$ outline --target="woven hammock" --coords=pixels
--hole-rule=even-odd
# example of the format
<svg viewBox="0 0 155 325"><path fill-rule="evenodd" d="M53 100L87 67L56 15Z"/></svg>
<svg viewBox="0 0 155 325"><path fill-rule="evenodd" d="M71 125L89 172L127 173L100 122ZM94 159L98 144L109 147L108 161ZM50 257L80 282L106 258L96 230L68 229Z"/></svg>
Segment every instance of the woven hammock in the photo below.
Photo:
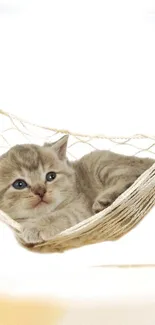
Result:
<svg viewBox="0 0 155 325"><path fill-rule="evenodd" d="M139 223L155 204L155 164L146 171L137 179L133 185L117 198L112 205L95 215L62 232L54 237L50 241L35 245L30 245L28 248L34 251L47 252L61 252L73 248L104 241L112 241L121 237L127 233ZM63 130L59 130L52 128L35 125L6 112L0 110L0 154L4 153L12 146L16 144L29 143L43 144L45 142L53 142L59 139L61 135L69 134L68 156L72 159L76 159L93 150L100 149L111 150L118 153L126 153L130 155L136 155L142 157L146 157L155 158L155 136L148 136L139 134L131 137L107 137L104 135L84 135ZM19 233L22 230L20 224L13 220L0 210L0 220L10 226L14 231ZM24 242L21 242L22 245L27 246Z"/></svg>

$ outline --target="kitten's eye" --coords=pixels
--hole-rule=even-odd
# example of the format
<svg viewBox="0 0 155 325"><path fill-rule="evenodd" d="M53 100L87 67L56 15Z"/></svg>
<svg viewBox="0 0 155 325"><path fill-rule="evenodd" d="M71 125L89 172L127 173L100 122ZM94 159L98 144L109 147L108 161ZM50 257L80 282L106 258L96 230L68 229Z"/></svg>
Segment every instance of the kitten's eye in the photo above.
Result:
<svg viewBox="0 0 155 325"><path fill-rule="evenodd" d="M46 175L46 181L50 182L54 180L56 177L56 173L54 172L48 172Z"/></svg>
<svg viewBox="0 0 155 325"><path fill-rule="evenodd" d="M15 189L19 190L23 189L27 187L27 183L23 180L19 179L15 181L12 185Z"/></svg>

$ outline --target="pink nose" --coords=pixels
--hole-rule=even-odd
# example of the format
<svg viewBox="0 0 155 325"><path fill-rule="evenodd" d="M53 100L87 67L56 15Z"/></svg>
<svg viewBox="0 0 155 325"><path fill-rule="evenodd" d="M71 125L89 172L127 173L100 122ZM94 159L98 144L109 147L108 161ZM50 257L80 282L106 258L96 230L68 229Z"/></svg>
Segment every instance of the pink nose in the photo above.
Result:
<svg viewBox="0 0 155 325"><path fill-rule="evenodd" d="M36 186L33 190L34 194L38 195L39 196L41 197L39 198L43 198L46 192L46 191L45 187L40 186Z"/></svg>

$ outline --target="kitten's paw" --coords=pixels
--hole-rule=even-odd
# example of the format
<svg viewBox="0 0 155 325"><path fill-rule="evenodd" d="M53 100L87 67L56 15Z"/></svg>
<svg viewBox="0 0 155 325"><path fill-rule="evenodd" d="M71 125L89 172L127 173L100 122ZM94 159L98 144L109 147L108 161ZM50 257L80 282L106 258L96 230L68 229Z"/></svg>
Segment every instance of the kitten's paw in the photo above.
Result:
<svg viewBox="0 0 155 325"><path fill-rule="evenodd" d="M23 227L22 231L21 232L17 237L27 244L37 244L41 243L45 241L51 240L55 235L59 233L58 229L52 226L53 227L47 227L39 229L34 227L30 228Z"/></svg>
<svg viewBox="0 0 155 325"><path fill-rule="evenodd" d="M41 229L40 235L43 241L48 241L50 240L59 233L59 230L53 226L51 227L46 228L42 230Z"/></svg>
<svg viewBox="0 0 155 325"><path fill-rule="evenodd" d="M23 241L27 244L35 244L40 243L44 241L42 237L41 236L41 231L36 228L23 228L23 229L19 236L22 240Z"/></svg>
<svg viewBox="0 0 155 325"><path fill-rule="evenodd" d="M106 208L111 205L112 202L110 198L102 197L101 198L97 198L94 203L92 207L93 212L94 214L98 213L102 211Z"/></svg>

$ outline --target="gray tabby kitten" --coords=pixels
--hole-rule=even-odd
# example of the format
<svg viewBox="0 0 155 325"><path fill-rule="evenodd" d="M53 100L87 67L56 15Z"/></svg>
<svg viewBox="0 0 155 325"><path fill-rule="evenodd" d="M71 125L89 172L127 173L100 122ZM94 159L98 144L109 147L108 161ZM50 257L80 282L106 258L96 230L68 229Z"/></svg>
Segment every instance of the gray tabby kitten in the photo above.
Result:
<svg viewBox="0 0 155 325"><path fill-rule="evenodd" d="M33 244L49 240L54 236L64 230L74 225L107 207L141 175L146 170L155 162L147 158L143 159L139 158L120 155L107 151L95 151L82 157L81 159L74 162L67 161L66 152L68 137L66 136L54 143L42 146L26 144L27 145L18 145L12 148L0 158L0 209L22 225L21 239L28 244Z"/></svg>

